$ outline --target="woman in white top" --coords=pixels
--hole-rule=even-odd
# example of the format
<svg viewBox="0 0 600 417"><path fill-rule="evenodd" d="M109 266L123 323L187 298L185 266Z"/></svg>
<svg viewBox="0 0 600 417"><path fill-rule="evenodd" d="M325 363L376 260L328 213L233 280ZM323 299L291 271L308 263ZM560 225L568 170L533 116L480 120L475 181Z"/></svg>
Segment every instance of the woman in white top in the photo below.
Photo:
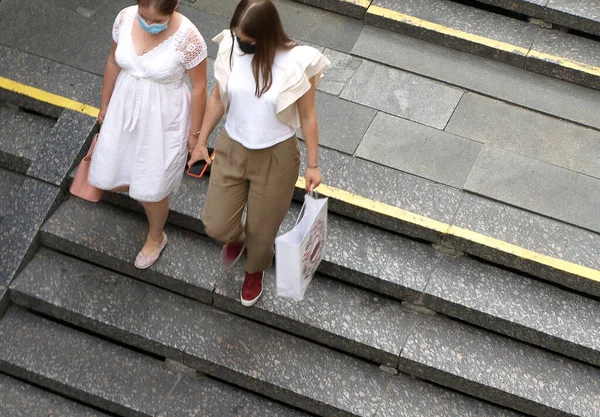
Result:
<svg viewBox="0 0 600 417"><path fill-rule="evenodd" d="M228 29L213 39L220 45L215 64L215 74L217 85L211 95L197 145L192 154L190 164L201 159L208 160L206 141L223 115L227 113L225 131L217 141L203 218L206 231L212 237L225 243L222 254L223 263L227 268L237 261L246 248L247 252L246 271L241 293L242 305L250 306L257 302L262 292L263 273L272 265L274 240L291 202L300 164L300 154L295 132L302 127L308 158L305 177L308 190L320 185L321 177L318 161L318 127L314 100L316 86L329 62L320 52L313 48L294 44L284 31L277 11L271 0L243 0L238 4ZM247 221L242 225L242 214L247 205Z"/></svg>
<svg viewBox="0 0 600 417"><path fill-rule="evenodd" d="M135 261L136 267L143 269L150 267L158 258L168 240L163 231L169 209L169 195L178 190L185 167L187 152L195 148L206 105L206 45L197 28L185 17L176 11L178 0L138 0L137 5L122 10L114 21L112 50L105 68L101 109L98 117L102 127L92 160L89 183L103 190L128 191L130 196L143 205L149 222L149 230L146 241ZM185 83L186 73L190 77L192 88L191 92Z"/></svg>

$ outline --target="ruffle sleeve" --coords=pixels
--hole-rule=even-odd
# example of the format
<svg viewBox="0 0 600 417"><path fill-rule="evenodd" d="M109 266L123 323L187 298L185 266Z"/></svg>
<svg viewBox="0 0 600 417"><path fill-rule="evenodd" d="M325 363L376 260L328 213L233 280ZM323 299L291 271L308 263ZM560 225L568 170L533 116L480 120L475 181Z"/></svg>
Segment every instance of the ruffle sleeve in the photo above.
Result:
<svg viewBox="0 0 600 417"><path fill-rule="evenodd" d="M297 46L293 51L293 62L289 70L285 81L281 91L278 95L276 105L276 112L279 119L284 123L295 128L300 128L300 119L297 107L297 102L311 87L311 79L315 79L316 86L324 76L324 72L330 64L330 60L316 49L308 46Z"/></svg>
<svg viewBox="0 0 600 417"><path fill-rule="evenodd" d="M228 101L227 86L229 78L231 74L230 55L233 44L233 38L230 30L224 30L213 38L212 40L220 46L214 64L214 74L215 78L219 84L220 91L219 91L222 103L225 109L228 109Z"/></svg>

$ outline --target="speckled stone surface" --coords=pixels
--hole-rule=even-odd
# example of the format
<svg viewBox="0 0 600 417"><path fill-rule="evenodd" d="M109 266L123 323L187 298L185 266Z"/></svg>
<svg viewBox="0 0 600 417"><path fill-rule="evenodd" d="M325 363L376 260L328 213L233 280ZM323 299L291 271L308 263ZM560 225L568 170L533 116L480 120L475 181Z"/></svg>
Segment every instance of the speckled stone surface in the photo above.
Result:
<svg viewBox="0 0 600 417"><path fill-rule="evenodd" d="M183 377L157 413L155 417L279 417L309 417L304 413L233 387L205 377L193 378Z"/></svg>
<svg viewBox="0 0 600 417"><path fill-rule="evenodd" d="M35 0L3 0L0 4L0 37L3 41L3 45L17 49L98 75L102 75L111 46L111 32L113 23L120 10L132 4L126 0L112 0L107 2L89 18L67 7L63 7L55 2L45 2L41 3Z"/></svg>
<svg viewBox="0 0 600 417"><path fill-rule="evenodd" d="M274 399L322 416L373 416L390 381L389 377L380 371L377 366L227 313L216 312L207 317L186 350L184 363L203 372ZM205 329L220 329L219 333L209 334Z"/></svg>
<svg viewBox="0 0 600 417"><path fill-rule="evenodd" d="M146 270L140 270L134 267L135 257L143 245L147 231L146 219L140 215L102 203L90 203L71 197L57 211L42 228L42 240L45 245L148 282L205 302L210 303L212 290L217 279L221 274L219 259L221 246L206 238L180 229L167 226L165 232L169 239L169 243L160 258L154 266Z"/></svg>
<svg viewBox="0 0 600 417"><path fill-rule="evenodd" d="M3 315L5 311L9 304L9 295L6 286L0 286L0 320Z"/></svg>
<svg viewBox="0 0 600 417"><path fill-rule="evenodd" d="M600 151L597 147L600 137L599 131L574 124L479 95L469 93L464 96L452 117L445 131L509 151L523 155L595 177L600 179ZM568 138L569 145L565 147L565 138Z"/></svg>
<svg viewBox="0 0 600 417"><path fill-rule="evenodd" d="M540 161L496 148L487 145L481 153L473 169L465 186L465 190L510 204L593 231L600 232L600 219L597 214L600 210L600 180Z"/></svg>
<svg viewBox="0 0 600 417"><path fill-rule="evenodd" d="M380 202L447 223L450 222L460 203L462 194L460 190L373 163L345 155L322 147L319 152L322 176L325 184ZM406 235L422 237L432 241L437 241L440 237L438 233L429 231L413 225L401 223L396 220L331 199L329 203L330 211L368 222ZM305 147L301 145L302 157L301 174L305 171Z"/></svg>
<svg viewBox="0 0 600 417"><path fill-rule="evenodd" d="M557 78L600 90L600 77L587 71L576 68L572 69L567 66L561 65L561 58L566 58L580 63L585 66L600 67L600 53L597 47L597 41L590 39L554 30L541 30L532 47L532 51L537 51L554 56L552 57L539 57L533 53L528 56L525 68L531 71L537 72Z"/></svg>
<svg viewBox="0 0 600 417"><path fill-rule="evenodd" d="M326 93L317 92L316 99L316 105L319 122L319 145L331 148L352 155L356 150L376 115L377 111L373 109L351 102L344 100ZM303 139L302 129L298 129L298 137Z"/></svg>
<svg viewBox="0 0 600 417"><path fill-rule="evenodd" d="M0 102L0 166L9 170L25 174L32 161L39 156L39 147L45 143L55 123L54 119L40 116L18 110L13 107L4 106Z"/></svg>
<svg viewBox="0 0 600 417"><path fill-rule="evenodd" d="M548 0L548 4L544 12L544 19L563 26L584 32L596 35L600 35L600 1L596 0L580 0L576 1L568 0Z"/></svg>
<svg viewBox="0 0 600 417"><path fill-rule="evenodd" d="M431 320L425 320L412 336L401 355L400 368L407 372L480 398L538 417L572 416L585 417L597 417L600 403L600 369L495 334L453 321L432 316Z"/></svg>
<svg viewBox="0 0 600 417"><path fill-rule="evenodd" d="M462 188L477 157L482 148L481 140L477 139L471 140L380 112L376 117L357 150L356 156L374 162L415 175L458 188Z"/></svg>
<svg viewBox="0 0 600 417"><path fill-rule="evenodd" d="M539 18L543 17L544 10L550 0L477 0L480 2L518 13L523 14L529 17L535 17Z"/></svg>
<svg viewBox="0 0 600 417"><path fill-rule="evenodd" d="M52 393L35 387L5 375L0 374L0 415L8 417L51 417L55 416L84 417L108 417L103 413L86 407Z"/></svg>
<svg viewBox="0 0 600 417"><path fill-rule="evenodd" d="M348 100L439 129L443 129L450 118L454 109L458 104L463 94L461 90L439 83L423 77L367 61L364 61L339 97Z"/></svg>
<svg viewBox="0 0 600 417"><path fill-rule="evenodd" d="M210 310L202 304L107 270L44 248L37 253L32 260L11 285L11 299L20 305L77 325L108 337L153 353L182 362L182 351L192 338L191 324L202 321L202 317Z"/></svg>
<svg viewBox="0 0 600 417"><path fill-rule="evenodd" d="M0 223L1 223L7 210L9 209L11 202L17 198L17 194L25 179L23 175L7 170L0 168L0 194L3 198L0 202Z"/></svg>
<svg viewBox="0 0 600 417"><path fill-rule="evenodd" d="M542 254L600 270L600 262L596 249L600 244L600 235L596 233L543 216L482 197L467 193L454 221L454 225ZM503 252L462 239L446 237L446 245L510 268L519 270L585 293L600 296L600 287L597 282L561 271Z"/></svg>
<svg viewBox="0 0 600 417"><path fill-rule="evenodd" d="M539 27L514 19L450 1L446 0L432 0L424 2L420 0L374 0L372 5L398 12L420 19L474 35L480 36L524 48L529 48L539 30ZM426 29L419 25L386 18L367 13L366 22L372 24L449 47L520 66L524 64L526 52L514 51L507 52L457 37Z"/></svg>
<svg viewBox="0 0 600 417"><path fill-rule="evenodd" d="M180 378L180 375L165 368L160 361L36 316L19 309L11 307L0 323L0 369L7 373L27 380L59 393L122 416L153 416Z"/></svg>
<svg viewBox="0 0 600 417"><path fill-rule="evenodd" d="M325 76L320 82L317 89L338 96L346 85L354 75L361 64L363 60L344 53L339 52L332 49L326 49L322 52L331 62L325 72Z"/></svg>
<svg viewBox="0 0 600 417"><path fill-rule="evenodd" d="M353 0L294 0L296 1L331 11L358 19L364 20L368 6L366 7Z"/></svg>
<svg viewBox="0 0 600 417"><path fill-rule="evenodd" d="M76 159L83 156L87 149L92 137L96 132L96 119L90 116L70 110L65 110L48 136L42 139L42 143L36 146L36 154L42 156L35 158L26 174L58 186L62 186Z"/></svg>
<svg viewBox="0 0 600 417"><path fill-rule="evenodd" d="M374 27L365 27L352 51L352 54L411 72L416 73L492 97L588 126L600 128L600 113L596 111L594 104L600 100L600 91L588 88L539 74L496 61L483 58L464 52L453 50L418 39Z"/></svg>
<svg viewBox="0 0 600 417"><path fill-rule="evenodd" d="M429 308L456 318L512 337L595 365L600 366L600 302L558 288L535 280L464 257L458 258L445 256L437 266L426 289L423 304Z"/></svg>
<svg viewBox="0 0 600 417"><path fill-rule="evenodd" d="M17 82L37 88L97 107L100 107L102 79L101 74L98 75L76 69L70 66L61 64L53 60L44 58L6 46L0 46L0 73L5 77Z"/></svg>
<svg viewBox="0 0 600 417"><path fill-rule="evenodd" d="M518 417L519 414L493 406L455 392L421 381L412 379L402 374L393 379L376 415L378 417L457 417Z"/></svg>
<svg viewBox="0 0 600 417"><path fill-rule="evenodd" d="M38 233L42 224L60 201L61 190L57 187L28 177L23 183L17 194L17 198L10 202L3 221L0 225L0 285L7 286L25 263L30 259L38 244Z"/></svg>
<svg viewBox="0 0 600 417"><path fill-rule="evenodd" d="M330 279L317 273L307 290L303 301L299 302L276 296L276 276L274 268L267 271L263 280L264 288L262 299L251 309L243 307L240 302L240 293L244 275L243 262L227 274L217 283L214 301L216 306L318 342L358 356L377 363L396 368L400 352L420 316L402 307L401 303Z"/></svg>

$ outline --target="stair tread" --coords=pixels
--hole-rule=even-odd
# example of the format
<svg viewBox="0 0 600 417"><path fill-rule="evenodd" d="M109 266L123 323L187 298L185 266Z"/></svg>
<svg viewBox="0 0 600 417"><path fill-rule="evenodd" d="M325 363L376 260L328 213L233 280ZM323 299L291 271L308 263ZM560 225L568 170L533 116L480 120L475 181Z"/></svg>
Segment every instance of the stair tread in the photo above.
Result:
<svg viewBox="0 0 600 417"><path fill-rule="evenodd" d="M0 362L0 367L6 372L41 385L65 395L117 414L153 417L160 414L176 417L184 417L196 412L208 416L222 417L234 415L245 405L252 416L300 416L304 414L205 377L195 378L181 375L167 368L163 362L54 322L39 317L12 306L0 323ZM184 402L176 402L184 391L193 391L195 395L188 395Z"/></svg>
<svg viewBox="0 0 600 417"><path fill-rule="evenodd" d="M117 274L111 273L77 260L42 249L32 261L32 269L27 269L18 277L13 286L14 299L18 303L129 344L155 351L158 344L178 351L184 343L184 363L218 378L321 415L373 415L381 399L390 410L394 407L402 408L402 412L395 416L412 416L417 408L431 410L431 416L452 416L459 408L464 416L511 416L515 414L455 393L451 394L428 383L401 376L392 378L381 373L376 366L247 320ZM177 345L174 338L162 336L164 332L178 335L185 341ZM402 387L402 392L388 390L389 382ZM53 268L64 271L60 278L53 278ZM147 343L139 345L135 340L150 338ZM45 264L48 275L41 273ZM76 274L69 265L80 270ZM0 355L4 351L0 341ZM139 301L124 302L134 298Z"/></svg>
<svg viewBox="0 0 600 417"><path fill-rule="evenodd" d="M81 405L52 393L38 388L5 375L0 374L0 415L7 417L15 417L19 416L32 417L64 416L75 417L107 417L105 414Z"/></svg>

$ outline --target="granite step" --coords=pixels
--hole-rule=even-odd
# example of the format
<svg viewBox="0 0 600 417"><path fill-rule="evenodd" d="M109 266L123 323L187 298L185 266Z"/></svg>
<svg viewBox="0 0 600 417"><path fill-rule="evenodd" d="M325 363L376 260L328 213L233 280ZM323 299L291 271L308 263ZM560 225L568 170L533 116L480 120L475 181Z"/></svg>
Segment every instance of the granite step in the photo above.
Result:
<svg viewBox="0 0 600 417"><path fill-rule="evenodd" d="M158 416L183 417L194 415L221 417L239 415L260 416L301 416L305 414L201 375L194 377L183 375L167 367L164 362L154 357L125 348L30 313L12 306L0 323L0 369L4 372L78 401L124 417L135 416L154 417Z"/></svg>
<svg viewBox="0 0 600 417"><path fill-rule="evenodd" d="M37 115L32 113L25 112L20 109L5 102L0 102L0 168L4 168L18 173L25 174L32 162L38 157L40 140L49 135L56 121L55 119Z"/></svg>
<svg viewBox="0 0 600 417"><path fill-rule="evenodd" d="M470 257L445 255L426 244L330 213L328 220L328 239L325 257L319 270L323 274L378 294L426 307L432 310L595 365L600 366L600 331L595 323L600 322L600 305L598 301L514 272L483 263ZM563 224L559 228L549 219L538 219L535 215L512 209L508 211L497 203L484 204L487 200L473 196L464 201L456 221L493 228L496 222L481 222L478 212L502 220L501 225L515 224L514 231L529 230L528 240L541 247L555 240L565 241L565 236L577 243L568 247L581 248L581 242L590 240L586 236L576 234ZM272 280L268 282L268 295L254 310L240 309L237 291L243 272L239 268L217 284L214 299L215 304L226 303L222 307L240 314L252 314L252 318L275 324L277 319L263 317L263 307L278 315L281 308L290 315L293 308L270 295L275 293ZM199 201L204 201L207 183L184 177L182 190L171 199L171 216L169 221L179 227L202 233L201 208ZM65 237L65 230L78 230L75 218L86 216L66 213L89 210L101 212L99 208L77 201L69 201L63 208L65 214L61 214L44 226L48 242L58 235ZM105 199L119 206L139 210L139 205L124 195L107 194ZM299 204L294 203L282 225L280 234L292 229L300 209ZM99 243L109 238L103 237L103 229L99 230L86 238L70 234L66 239L84 245L86 240ZM364 351L357 355L383 363L381 357L365 356ZM463 242L454 242L452 246L468 249ZM63 228L61 217L70 219ZM505 233L514 229L504 227L505 239L510 242ZM341 292L345 287L334 284ZM513 265L508 259L505 264Z"/></svg>
<svg viewBox="0 0 600 417"><path fill-rule="evenodd" d="M382 373L376 366L242 318L131 279L63 257L59 268L65 268L62 275L40 273L39 268L33 267L18 278L15 284L14 301L27 307L155 354L164 355L200 371L318 415L365 416L412 416L417 412L422 416L453 416L460 410L460 416L518 416L516 414L403 375L393 377ZM44 250L34 264L51 252ZM76 265L80 270L76 273L67 264ZM0 359L4 349L0 341ZM11 320L11 310L6 317Z"/></svg>
<svg viewBox="0 0 600 417"><path fill-rule="evenodd" d="M47 417L51 416L86 417L109 417L105 414L45 390L36 387L6 375L0 373L0 415L7 417L15 417L19 416L28 417Z"/></svg>
<svg viewBox="0 0 600 417"><path fill-rule="evenodd" d="M25 179L24 175L15 172L0 168L0 195L2 198L0 201L0 224L9 208L9 204L15 199L18 192Z"/></svg>
<svg viewBox="0 0 600 417"><path fill-rule="evenodd" d="M145 224L142 216L103 204L92 204L72 199L64 203L43 227L42 242L46 246L54 249L186 296L262 322L350 353L376 363L396 368L401 349L419 316L403 306L401 301L367 291L318 274L309 288L304 301L298 303L275 296L274 269L267 271L265 282L266 294L253 309L240 309L240 279L244 273L240 268L225 274L220 264L220 246L204 237L170 226L166 230L169 240L169 245L155 266L147 271L138 271L130 261L135 258L137 241L141 242ZM57 260L43 262L38 254L39 261L31 263L26 269L41 272L47 269L60 276L61 270L53 267L61 263ZM105 225L118 219L116 228L108 233Z"/></svg>

